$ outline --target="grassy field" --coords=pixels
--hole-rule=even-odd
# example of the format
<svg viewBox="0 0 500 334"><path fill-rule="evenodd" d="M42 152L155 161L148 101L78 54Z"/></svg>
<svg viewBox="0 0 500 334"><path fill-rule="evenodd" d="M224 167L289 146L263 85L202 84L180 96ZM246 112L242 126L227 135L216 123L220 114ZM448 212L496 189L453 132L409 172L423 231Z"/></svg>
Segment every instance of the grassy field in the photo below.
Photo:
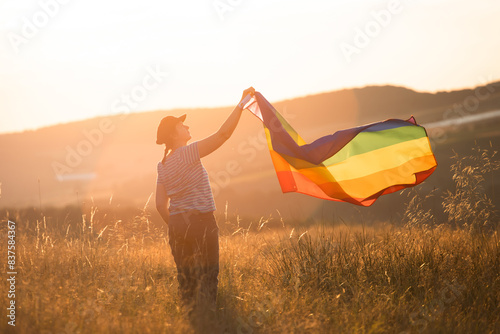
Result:
<svg viewBox="0 0 500 334"><path fill-rule="evenodd" d="M110 208L91 207L81 212L59 209L39 214L26 210L3 212L1 252L7 254L8 218L16 223L15 251L16 255L16 328L7 324L8 287L4 278L0 300L4 314L0 327L2 333L239 333L500 333L500 241L498 237L498 217L492 204L476 192L481 181L471 160L458 159L454 170L457 187L441 200L450 220L439 223L424 204L426 200L416 193L409 202L404 222L399 226L384 224L366 226L362 224L326 221L307 226L281 220L278 215L273 219L259 219L245 224L236 217L219 216L220 238L220 267L217 317L190 322L178 306L176 271L166 235L167 228L151 223L150 209L125 212ZM6 257L1 266L5 277L9 270Z"/></svg>
<svg viewBox="0 0 500 334"><path fill-rule="evenodd" d="M369 227L319 224L304 230L285 225L270 227L262 219L261 224L248 228L237 227L237 222L221 221L221 266L218 302L219 311L217 320L201 324L201 329L214 328L213 332L228 333L399 333L403 332L494 333L500 329L500 242L497 234L472 234L464 230L440 226L429 228L378 226ZM50 227L50 221L43 219L18 229L17 246L17 302L16 333L195 333L198 325L189 322L178 307L176 271L163 229L148 228L147 216L138 216L129 221L113 222L96 222L85 216L77 225L67 221L64 229ZM0 327L3 333L9 329L5 318ZM7 294L1 293L2 305L8 305Z"/></svg>

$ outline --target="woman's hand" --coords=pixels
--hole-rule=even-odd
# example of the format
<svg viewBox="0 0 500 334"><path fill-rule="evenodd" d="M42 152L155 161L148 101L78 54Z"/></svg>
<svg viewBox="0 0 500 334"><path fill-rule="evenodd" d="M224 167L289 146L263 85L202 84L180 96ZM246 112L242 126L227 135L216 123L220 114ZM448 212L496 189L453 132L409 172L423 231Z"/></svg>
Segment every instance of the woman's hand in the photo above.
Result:
<svg viewBox="0 0 500 334"><path fill-rule="evenodd" d="M242 99L241 97L240 102L249 94L252 96L254 96L255 92L255 89L252 87L249 88L245 90L244 91L242 95Z"/></svg>

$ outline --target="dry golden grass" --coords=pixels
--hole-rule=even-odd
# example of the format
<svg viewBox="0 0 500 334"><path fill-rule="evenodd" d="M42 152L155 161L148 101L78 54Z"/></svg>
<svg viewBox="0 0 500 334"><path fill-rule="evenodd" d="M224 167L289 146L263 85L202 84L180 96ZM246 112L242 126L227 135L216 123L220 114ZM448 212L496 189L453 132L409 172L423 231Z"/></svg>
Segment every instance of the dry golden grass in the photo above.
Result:
<svg viewBox="0 0 500 334"><path fill-rule="evenodd" d="M178 305L176 272L164 226L158 227L151 223L148 208L134 212L118 211L114 208L90 208L85 214L76 215L63 209L38 217L23 209L4 216L16 222L16 302L17 308L15 329L8 325L5 315L0 324L0 332L60 334L87 333L500 333L500 241L498 237L498 217L486 197L479 207L465 209L471 203L463 200L470 188L458 187L442 202L454 223L440 224L418 196L413 198L405 215L404 226L342 224L324 221L307 227L264 218L245 225L237 219L218 217L220 232L220 268L217 318L190 322ZM7 220L1 224L1 253L7 254ZM475 176L477 169L457 166L455 175ZM474 209L488 222L487 226L468 216ZM0 303L5 306L9 301L6 292L1 292ZM2 263L3 273L8 272L6 259Z"/></svg>
<svg viewBox="0 0 500 334"><path fill-rule="evenodd" d="M220 259L221 266L218 302L219 311L217 321L206 320L199 325L190 323L178 307L176 271L164 231L150 226L146 215L129 221L115 222L95 222L86 217L77 224L66 222L56 230L46 218L18 228L17 247L18 285L17 333L161 333L219 332L224 333L365 333L436 332L459 333L493 333L499 329L500 317L500 244L497 234L473 235L463 230L440 226L432 228L398 228L391 226L354 227L317 225L306 230L285 226L270 228L254 224L254 228L246 229L236 226L236 222L221 222ZM9 330L5 320L1 324L2 333ZM0 298L5 306L7 297L4 292Z"/></svg>

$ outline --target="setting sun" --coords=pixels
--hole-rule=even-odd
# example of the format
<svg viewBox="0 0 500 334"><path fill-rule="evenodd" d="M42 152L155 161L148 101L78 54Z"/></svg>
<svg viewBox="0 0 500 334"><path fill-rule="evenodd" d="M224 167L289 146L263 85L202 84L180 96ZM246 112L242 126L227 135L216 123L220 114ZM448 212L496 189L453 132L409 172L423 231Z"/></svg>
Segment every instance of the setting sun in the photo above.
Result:
<svg viewBox="0 0 500 334"><path fill-rule="evenodd" d="M387 1L316 1L308 3L301 1L276 2L262 1L158 1L92 1L78 2L62 0L22 1L3 1L0 7L0 33L4 36L0 44L1 132L20 131L58 123L126 112L192 107L228 106L234 104L241 89L251 84L273 101L338 89L375 84L401 85L421 91L448 90L479 85L500 78L495 56L500 52L500 43L488 36L499 30L497 17L500 12L500 5L489 1ZM162 74L157 86L147 78L152 70ZM128 95L136 96L124 107L117 107ZM150 86L141 96L136 88L144 84Z"/></svg>

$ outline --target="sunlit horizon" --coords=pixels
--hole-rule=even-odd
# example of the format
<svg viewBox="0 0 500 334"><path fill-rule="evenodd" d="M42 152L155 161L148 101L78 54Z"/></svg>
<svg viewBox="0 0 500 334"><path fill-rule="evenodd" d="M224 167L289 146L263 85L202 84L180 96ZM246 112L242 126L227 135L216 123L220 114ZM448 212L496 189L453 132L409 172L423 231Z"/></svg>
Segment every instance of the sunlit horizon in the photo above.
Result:
<svg viewBox="0 0 500 334"><path fill-rule="evenodd" d="M367 84L363 86L344 87L326 91L313 92L295 96L282 98L277 100L269 101L272 103L299 98L344 90L357 89L373 86L386 86L399 87L409 89L419 93L438 93L446 90L441 90L427 91L412 89L414 88L388 83L377 83L373 84ZM210 105L206 106L202 105L182 106L167 108L155 108L151 109L127 111L126 114L144 113L151 112L164 111L166 115L170 112L174 115L178 116L185 110L208 109L212 109L229 108L234 106L237 104L231 105L228 104L224 105ZM5 134L12 134L33 131L60 125L68 124L70 123L84 121L96 118L118 116L123 115L120 113L111 113L109 114L103 114L93 115L89 117L77 118L72 118L66 121L43 124L39 126L30 128L28 127L18 130L0 132L0 135ZM445 91L458 91L458 90L474 88L470 86L458 87ZM479 87L482 84L478 84Z"/></svg>
<svg viewBox="0 0 500 334"><path fill-rule="evenodd" d="M500 52L500 42L494 39L494 32L499 30L500 3L457 1L399 1L399 5L391 9L391 1L327 1L272 3L264 1L238 2L222 7L214 6L227 1L198 1L187 3L169 1L159 4L153 1L66 2L25 0L1 2L0 7L0 108L1 115L0 133L17 132L118 113L195 108L229 107L237 103L243 90L251 85L273 102L343 89L376 85L400 86L420 92L436 92L470 88L500 80L500 69L496 64L496 57ZM127 103L127 95L136 97Z"/></svg>

